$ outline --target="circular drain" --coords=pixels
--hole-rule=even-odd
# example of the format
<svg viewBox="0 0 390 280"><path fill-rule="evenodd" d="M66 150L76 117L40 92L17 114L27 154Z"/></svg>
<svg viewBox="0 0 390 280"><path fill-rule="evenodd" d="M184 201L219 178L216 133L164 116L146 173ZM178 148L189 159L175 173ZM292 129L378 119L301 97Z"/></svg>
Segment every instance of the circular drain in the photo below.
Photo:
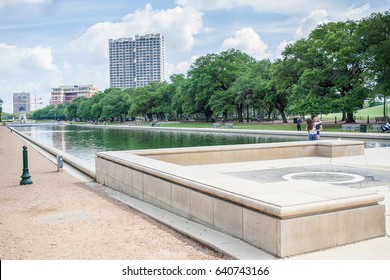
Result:
<svg viewBox="0 0 390 280"><path fill-rule="evenodd" d="M299 180L306 180L311 181L328 183L335 184L345 184L356 183L360 182L364 180L364 177L359 175L346 173L332 172L305 172L303 173L294 173L288 174L283 176L283 179L290 181Z"/></svg>

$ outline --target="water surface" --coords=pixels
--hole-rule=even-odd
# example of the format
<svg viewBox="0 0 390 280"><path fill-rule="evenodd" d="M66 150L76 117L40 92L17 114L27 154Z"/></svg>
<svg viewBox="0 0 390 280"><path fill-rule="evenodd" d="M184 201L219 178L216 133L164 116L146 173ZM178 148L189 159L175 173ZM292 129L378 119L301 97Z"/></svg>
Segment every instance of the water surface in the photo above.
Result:
<svg viewBox="0 0 390 280"><path fill-rule="evenodd" d="M94 163L95 154L99 152L106 151L149 149L202 146L266 143L294 141L307 141L307 136L282 136L243 134L215 133L207 131L203 132L164 131L152 129L139 130L141 129L85 126L69 125L41 125L37 126L15 127L18 130L42 143L56 148L72 155L89 163ZM371 140L359 139L365 142L365 148L382 147L390 147L390 142L385 140Z"/></svg>
<svg viewBox="0 0 390 280"><path fill-rule="evenodd" d="M149 149L183 147L224 145L264 143L306 140L306 138L298 137L285 137L230 134L203 132L161 131L155 130L138 130L114 128L109 128L67 125L49 125L44 126L14 127L19 131L45 144L56 148L88 162L94 162L94 155L99 152L106 151Z"/></svg>

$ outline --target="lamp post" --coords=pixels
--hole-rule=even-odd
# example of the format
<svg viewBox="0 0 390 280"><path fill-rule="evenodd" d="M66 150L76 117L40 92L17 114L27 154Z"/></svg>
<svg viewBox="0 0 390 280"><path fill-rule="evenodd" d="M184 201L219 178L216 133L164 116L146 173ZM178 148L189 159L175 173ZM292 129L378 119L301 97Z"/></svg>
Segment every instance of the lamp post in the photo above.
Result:
<svg viewBox="0 0 390 280"><path fill-rule="evenodd" d="M21 176L22 180L20 181L20 185L25 185L32 184L31 176L29 173L28 164L28 160L27 147L25 146L23 146L23 172Z"/></svg>

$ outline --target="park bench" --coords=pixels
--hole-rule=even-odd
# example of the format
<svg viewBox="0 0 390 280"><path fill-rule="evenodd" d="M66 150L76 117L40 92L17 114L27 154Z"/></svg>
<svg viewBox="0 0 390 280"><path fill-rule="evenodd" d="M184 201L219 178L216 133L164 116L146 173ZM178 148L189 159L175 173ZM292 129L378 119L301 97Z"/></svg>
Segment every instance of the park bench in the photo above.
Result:
<svg viewBox="0 0 390 280"><path fill-rule="evenodd" d="M380 124L384 124L390 121L390 120L387 116L386 118L384 117L375 117L375 122Z"/></svg>
<svg viewBox="0 0 390 280"><path fill-rule="evenodd" d="M135 125L136 126L143 125L144 123L145 122L141 121L136 120L136 121L129 122L128 125L131 126Z"/></svg>
<svg viewBox="0 0 390 280"><path fill-rule="evenodd" d="M233 127L233 123L225 123L224 127L228 129L232 129Z"/></svg>
<svg viewBox="0 0 390 280"><path fill-rule="evenodd" d="M368 131L373 132L382 132L381 128L379 128L383 125L379 124L373 124L367 128L370 130Z"/></svg>
<svg viewBox="0 0 390 280"><path fill-rule="evenodd" d="M360 130L360 125L358 124L342 124L340 130L340 131L345 132L359 132Z"/></svg>
<svg viewBox="0 0 390 280"><path fill-rule="evenodd" d="M219 123L213 123L212 126L214 128L221 128L221 124Z"/></svg>

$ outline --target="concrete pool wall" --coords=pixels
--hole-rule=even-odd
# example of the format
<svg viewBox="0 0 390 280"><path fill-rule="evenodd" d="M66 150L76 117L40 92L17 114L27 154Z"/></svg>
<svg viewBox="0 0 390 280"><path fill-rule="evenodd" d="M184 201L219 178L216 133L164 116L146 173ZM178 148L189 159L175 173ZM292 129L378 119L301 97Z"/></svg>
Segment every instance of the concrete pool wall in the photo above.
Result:
<svg viewBox="0 0 390 280"><path fill-rule="evenodd" d="M364 143L359 141L311 141L221 146L109 152L98 153L96 159L96 180L104 185L191 220L239 238L254 246L279 257L284 257L355 242L385 235L385 207L379 204L385 197L375 193L323 183L315 183L308 181L283 181L275 183L259 183L219 173L212 169L212 165L224 163L256 165L259 161L301 157L338 157L360 155L364 154ZM194 172L191 166L208 166L200 172Z"/></svg>

